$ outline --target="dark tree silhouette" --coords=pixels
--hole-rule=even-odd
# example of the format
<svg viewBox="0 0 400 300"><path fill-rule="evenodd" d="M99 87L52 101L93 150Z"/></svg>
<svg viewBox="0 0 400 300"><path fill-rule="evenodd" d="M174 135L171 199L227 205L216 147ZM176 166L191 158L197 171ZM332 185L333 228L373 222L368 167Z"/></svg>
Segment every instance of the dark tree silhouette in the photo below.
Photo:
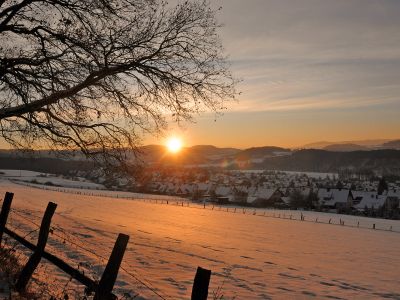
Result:
<svg viewBox="0 0 400 300"><path fill-rule="evenodd" d="M379 182L378 184L378 188L377 189L378 195L383 195L381 194L385 193L383 192L388 190L388 185L384 177L382 177Z"/></svg>
<svg viewBox="0 0 400 300"><path fill-rule="evenodd" d="M339 189L343 189L344 187L343 183L339 180L336 184L336 188Z"/></svg>
<svg viewBox="0 0 400 300"><path fill-rule="evenodd" d="M297 189L295 189L290 193L289 198L290 206L295 208L304 207L305 202L305 198L301 191Z"/></svg>
<svg viewBox="0 0 400 300"><path fill-rule="evenodd" d="M234 82L226 62L217 32L219 25L216 20L215 13L207 1L186 1L174 7L154 0L0 0L0 128L2 137L16 148L35 148L80 150L87 156L123 160L125 149L136 149L144 132L156 134L165 129L166 121L172 115L174 121L189 120L197 113L206 110L218 112L225 107L226 101L235 97Z"/></svg>

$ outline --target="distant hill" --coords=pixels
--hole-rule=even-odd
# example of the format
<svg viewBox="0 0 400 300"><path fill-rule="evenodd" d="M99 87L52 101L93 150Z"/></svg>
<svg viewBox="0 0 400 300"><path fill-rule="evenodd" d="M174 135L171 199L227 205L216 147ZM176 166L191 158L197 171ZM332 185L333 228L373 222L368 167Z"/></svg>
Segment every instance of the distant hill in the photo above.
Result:
<svg viewBox="0 0 400 300"><path fill-rule="evenodd" d="M192 154L196 154L206 156L217 158L222 158L226 156L234 155L240 152L241 151L240 149L232 148L220 148L210 145L197 145L195 146L189 147L186 149L192 153Z"/></svg>
<svg viewBox="0 0 400 300"><path fill-rule="evenodd" d="M395 140L387 142L382 145L382 148L387 149L396 149L400 150L400 140Z"/></svg>
<svg viewBox="0 0 400 300"><path fill-rule="evenodd" d="M241 151L240 149L230 148L220 148L210 145L200 145L189 147L184 147L179 153L175 154L169 152L165 146L159 145L151 145L147 146L144 146L139 149L141 153L139 158L146 162L153 163L176 164L205 164L214 162L236 154Z"/></svg>
<svg viewBox="0 0 400 300"><path fill-rule="evenodd" d="M220 148L210 145L198 145L184 148L177 154L172 154L168 152L165 146L155 145L151 145L140 148L143 160L154 163L181 164L218 164L222 161L228 161L237 159L242 160L247 160L262 159L268 157L276 156L282 153L290 153L292 150L279 147L271 146L259 147L255 147L242 150L234 148Z"/></svg>
<svg viewBox="0 0 400 300"><path fill-rule="evenodd" d="M307 144L298 148L302 149L325 149L334 145L352 145L363 146L369 149L379 149L385 143L391 141L390 139L372 139L370 140L366 140L344 141L332 142L326 141L322 141ZM363 149L361 149L356 149L352 150L349 151L362 150ZM350 150L338 150L339 151L348 151ZM337 151L332 149L334 149L335 148L331 148L332 151Z"/></svg>
<svg viewBox="0 0 400 300"><path fill-rule="evenodd" d="M284 148L272 146L255 147L242 150L233 148L220 148L209 145L201 145L185 148L177 154L169 153L164 145L150 145L140 148L141 155L140 161L146 164L156 164L178 166L182 165L199 166L211 166L218 167L223 165L231 169L265 169L295 171L334 172L345 169L361 170L370 170L383 174L387 173L400 175L400 150L385 149L371 150L358 144L342 144L333 146L325 147L329 150L311 149L305 149L294 151ZM9 150L0 150L0 169L25 169L49 173L65 173L71 170L89 170L94 168L94 164L90 161L84 160L79 160L79 155L64 159L52 157L56 154L41 153L48 157L31 157ZM385 147L399 147L400 140L385 143ZM358 151L350 151L356 149Z"/></svg>
<svg viewBox="0 0 400 300"><path fill-rule="evenodd" d="M346 152L353 151L366 151L371 150L371 149L365 146L360 145L356 144L346 143L348 144L332 144L324 147L323 150L332 151Z"/></svg>
<svg viewBox="0 0 400 300"><path fill-rule="evenodd" d="M270 146L266 146L262 147L254 147L243 150L239 152L235 155L235 158L241 160L252 159L256 159L268 157L277 156L281 153L290 153L291 151L290 149L280 148L282 147Z"/></svg>
<svg viewBox="0 0 400 300"><path fill-rule="evenodd" d="M63 159L39 157L27 158L12 156L14 157L6 157L2 156L4 157L0 157L0 169L27 170L46 173L57 174L68 174L70 170L87 171L93 170L95 166L92 162L88 161L67 160Z"/></svg>
<svg viewBox="0 0 400 300"><path fill-rule="evenodd" d="M323 141L321 141L317 142L309 143L298 148L305 149L323 149L323 148L328 146L334 144L333 142Z"/></svg>
<svg viewBox="0 0 400 300"><path fill-rule="evenodd" d="M341 152L336 152L323 150L309 149L292 152L294 153L289 156L275 157L267 158L261 163L251 167L256 168L279 170L304 171L325 172L337 172L344 169L362 170L370 170L384 174L400 174L400 150L379 150L363 151Z"/></svg>

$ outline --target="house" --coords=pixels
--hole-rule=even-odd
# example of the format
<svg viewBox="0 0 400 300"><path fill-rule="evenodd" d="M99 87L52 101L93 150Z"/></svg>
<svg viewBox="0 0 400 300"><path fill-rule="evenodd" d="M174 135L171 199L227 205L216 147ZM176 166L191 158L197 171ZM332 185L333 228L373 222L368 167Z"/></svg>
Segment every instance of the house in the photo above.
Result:
<svg viewBox="0 0 400 300"><path fill-rule="evenodd" d="M351 207L351 201L350 190L346 189L339 189L333 188L335 189L325 188L320 188L318 191L317 195L319 200L319 204L323 207L330 209L342 209L346 208Z"/></svg>
<svg viewBox="0 0 400 300"><path fill-rule="evenodd" d="M193 195L195 187L195 185L193 184L181 184L183 185L176 186L175 192L173 192L177 195L186 196Z"/></svg>
<svg viewBox="0 0 400 300"><path fill-rule="evenodd" d="M176 187L174 183L170 182L168 182L164 187L163 193L169 194L170 195L175 193L176 189Z"/></svg>
<svg viewBox="0 0 400 300"><path fill-rule="evenodd" d="M225 197L231 194L232 194L232 190L231 187L227 186L217 186L214 191L215 195L218 196L225 196Z"/></svg>
<svg viewBox="0 0 400 300"><path fill-rule="evenodd" d="M250 188L244 185L238 185L240 186L235 186L232 190L233 197L231 200L231 202L238 203L246 203L248 195Z"/></svg>
<svg viewBox="0 0 400 300"><path fill-rule="evenodd" d="M208 194L211 188L211 184L209 183L198 183L197 186L196 190L202 194Z"/></svg>
<svg viewBox="0 0 400 300"><path fill-rule="evenodd" d="M352 198L353 200L352 205L355 209L359 211L364 211L366 207L367 208L369 209L373 208L377 209L380 208L385 205L387 197L387 195L380 195L379 196L377 192L361 191L352 191L351 194L352 194Z"/></svg>
<svg viewBox="0 0 400 300"><path fill-rule="evenodd" d="M228 186L222 185L224 186L218 186L214 189L213 194L215 194L211 197L213 201L216 201L217 203L224 204L235 201L234 200L234 192L232 188Z"/></svg>
<svg viewBox="0 0 400 300"><path fill-rule="evenodd" d="M386 202L388 211L389 210L393 210L399 208L400 200L400 188L396 189L392 189L388 191L387 196L387 202Z"/></svg>
<svg viewBox="0 0 400 300"><path fill-rule="evenodd" d="M268 188L262 187L258 187L253 194L249 194L247 198L247 203L256 206L274 206L278 205L279 206L284 205L284 202L282 201L283 193L278 189Z"/></svg>

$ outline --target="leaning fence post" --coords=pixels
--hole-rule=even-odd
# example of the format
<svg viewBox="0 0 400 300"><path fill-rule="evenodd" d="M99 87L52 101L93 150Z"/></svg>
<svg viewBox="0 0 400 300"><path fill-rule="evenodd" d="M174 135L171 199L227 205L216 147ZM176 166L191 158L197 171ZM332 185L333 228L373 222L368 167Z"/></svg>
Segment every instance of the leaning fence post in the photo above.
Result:
<svg viewBox="0 0 400 300"><path fill-rule="evenodd" d="M208 291L211 274L211 270L204 269L198 266L197 271L194 280L192 291L191 300L207 300L208 295Z"/></svg>
<svg viewBox="0 0 400 300"><path fill-rule="evenodd" d="M0 245L1 247L2 238L4 230L7 220L11 205L14 193L6 192L5 195L2 206L2 209L0 213Z"/></svg>
<svg viewBox="0 0 400 300"><path fill-rule="evenodd" d="M94 297L94 300L102 300L111 299L111 293L113 289L123 257L125 251L129 240L129 236L124 234L120 233L116 241L108 262L99 283L98 288Z"/></svg>
<svg viewBox="0 0 400 300"><path fill-rule="evenodd" d="M47 242L52 216L53 216L57 206L58 205L52 202L49 202L44 215L40 228L37 246L35 252L32 254L27 263L20 273L18 280L14 288L19 292L21 292L25 290L27 284L36 268L40 262Z"/></svg>

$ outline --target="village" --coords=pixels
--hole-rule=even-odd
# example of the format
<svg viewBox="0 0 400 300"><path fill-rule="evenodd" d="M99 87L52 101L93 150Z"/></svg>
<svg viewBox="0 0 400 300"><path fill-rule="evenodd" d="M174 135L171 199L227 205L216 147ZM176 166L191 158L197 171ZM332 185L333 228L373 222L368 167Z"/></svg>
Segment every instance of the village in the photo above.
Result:
<svg viewBox="0 0 400 300"><path fill-rule="evenodd" d="M194 201L203 203L210 202L227 205L279 208L280 209L299 209L361 215L394 219L399 219L400 180L389 178L354 175L325 173L248 170L228 170L197 168L193 169L168 169L147 171L146 175L135 181L122 178L112 180L103 178L99 182L112 189L123 189L137 192L184 197Z"/></svg>

